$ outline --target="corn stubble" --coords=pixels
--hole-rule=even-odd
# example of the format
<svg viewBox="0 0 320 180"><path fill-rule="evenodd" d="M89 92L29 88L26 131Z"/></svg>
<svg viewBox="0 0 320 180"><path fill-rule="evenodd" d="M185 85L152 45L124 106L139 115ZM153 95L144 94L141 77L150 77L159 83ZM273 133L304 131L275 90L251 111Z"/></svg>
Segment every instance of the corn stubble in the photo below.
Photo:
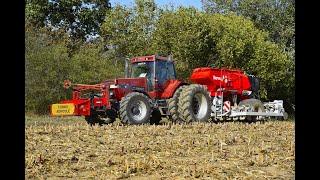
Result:
<svg viewBox="0 0 320 180"><path fill-rule="evenodd" d="M237 122L229 122L218 124L204 123L182 124L165 124L157 126L153 125L123 126L116 122L111 125L90 127L82 120L77 119L72 122L65 123L64 118L49 119L41 123L37 122L26 123L25 140L26 144L25 155L26 160L25 167L26 179L59 179L69 178L102 179L188 179L192 178L211 179L293 179L295 171L295 157L294 122L286 121L272 121L264 123L248 124Z"/></svg>

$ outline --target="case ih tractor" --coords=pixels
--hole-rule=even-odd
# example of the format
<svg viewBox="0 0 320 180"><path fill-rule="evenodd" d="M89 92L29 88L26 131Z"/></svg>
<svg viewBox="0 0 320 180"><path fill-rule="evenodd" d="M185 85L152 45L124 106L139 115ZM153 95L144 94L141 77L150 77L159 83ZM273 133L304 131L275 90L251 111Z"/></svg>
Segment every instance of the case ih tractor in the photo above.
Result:
<svg viewBox="0 0 320 180"><path fill-rule="evenodd" d="M192 85L177 79L173 61L169 58L156 55L131 58L130 63L126 60L126 77L112 80L107 80L99 84L92 85L80 84L72 84L67 79L64 83L64 88L72 88L72 100L64 100L57 104L51 104L51 115L56 116L63 116L67 115L84 116L86 120L89 124L100 124L113 123L118 117L124 124L146 124L144 123L158 124L162 117L168 117L171 121L177 122L207 121L210 119L246 119L254 121L262 117L286 117L281 101L276 101L263 104L258 98L259 80L251 75L245 75L243 71L226 69L210 68L207 67L194 69L190 78Z"/></svg>

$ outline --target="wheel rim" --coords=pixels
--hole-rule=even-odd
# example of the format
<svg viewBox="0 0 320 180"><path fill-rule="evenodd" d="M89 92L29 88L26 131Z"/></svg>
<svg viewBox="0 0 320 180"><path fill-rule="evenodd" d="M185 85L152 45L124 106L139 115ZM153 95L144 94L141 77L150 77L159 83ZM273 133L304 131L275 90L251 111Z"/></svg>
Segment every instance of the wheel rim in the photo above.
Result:
<svg viewBox="0 0 320 180"><path fill-rule="evenodd" d="M142 101L138 100L136 103L132 103L130 106L130 111L132 115L132 118L136 121L142 121L145 117L147 113L147 108L146 104Z"/></svg>
<svg viewBox="0 0 320 180"><path fill-rule="evenodd" d="M196 93L194 97L192 102L192 106L194 114L197 119L200 119L206 116L208 109L208 103L204 94L200 93Z"/></svg>

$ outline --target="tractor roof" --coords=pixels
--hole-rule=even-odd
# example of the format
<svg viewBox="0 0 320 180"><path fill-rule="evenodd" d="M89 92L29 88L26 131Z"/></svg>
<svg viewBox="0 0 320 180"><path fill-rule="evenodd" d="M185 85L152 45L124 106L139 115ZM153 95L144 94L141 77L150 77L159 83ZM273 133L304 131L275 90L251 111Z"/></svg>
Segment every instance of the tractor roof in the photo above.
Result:
<svg viewBox="0 0 320 180"><path fill-rule="evenodd" d="M171 60L167 57L165 57L157 55L151 55L149 56L143 56L135 57L131 58L131 63L144 62L150 61L161 60L166 61Z"/></svg>

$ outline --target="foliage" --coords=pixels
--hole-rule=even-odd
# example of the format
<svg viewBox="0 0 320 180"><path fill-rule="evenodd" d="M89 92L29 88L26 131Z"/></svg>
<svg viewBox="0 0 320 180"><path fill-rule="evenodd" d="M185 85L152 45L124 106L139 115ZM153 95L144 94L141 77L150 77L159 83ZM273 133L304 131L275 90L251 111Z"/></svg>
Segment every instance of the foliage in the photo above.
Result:
<svg viewBox="0 0 320 180"><path fill-rule="evenodd" d="M70 96L70 90L63 89L63 80L68 79L75 83L84 83L88 84L93 83L99 83L109 78L113 78L118 75L120 75L119 71L122 70L122 66L121 62L114 62L109 59L108 54L101 53L101 45L97 44L83 44L79 50L75 52L74 56L69 57L67 45L68 37L60 37L60 40L54 39L46 29L35 30L31 28L26 28L26 51L25 60L26 67L25 90L25 101L26 111L33 111L42 114L48 112L50 104L55 103Z"/></svg>
<svg viewBox="0 0 320 180"><path fill-rule="evenodd" d="M106 55L101 53L102 48L100 44L84 44L74 55L70 60L73 65L70 74L70 80L77 83L92 84L99 83L107 79L111 79L120 75L124 72L123 68L123 62L117 62L113 60L108 58Z"/></svg>
<svg viewBox="0 0 320 180"><path fill-rule="evenodd" d="M68 60L67 62L68 56L66 44L62 41L57 42L53 42L51 38L46 34L44 29L40 30L26 29L26 40L25 69L26 69L25 76L25 105L26 111L34 111L37 113L44 113L48 111L50 103L56 102L62 99L66 98L66 94L62 88L62 84L64 79L68 77L69 73L70 62Z"/></svg>
<svg viewBox="0 0 320 180"><path fill-rule="evenodd" d="M74 41L77 39L85 40L89 35L95 35L100 33L100 28L101 24L105 17L105 11L110 8L109 0L97 0L93 1L89 0L26 0L26 19L36 26L39 27L49 27L53 29L62 29L70 34Z"/></svg>
<svg viewBox="0 0 320 180"><path fill-rule="evenodd" d="M203 0L203 6L206 12L226 14L230 12L234 12L238 15L242 15L249 18L253 21L256 27L269 33L270 40L271 40L279 45L292 56L294 56L295 40L295 0L241 0L243 1L235 0Z"/></svg>
<svg viewBox="0 0 320 180"><path fill-rule="evenodd" d="M181 8L174 12L164 12L158 22L154 34L153 51L167 54L173 54L177 64L178 71L183 78L187 78L193 68L197 67L214 66L236 68L242 69L257 76L261 79L261 95L263 99L267 99L280 98L287 99L287 95L283 94L279 97L279 92L287 88L292 90L292 77L289 70L290 62L287 55L281 51L277 45L267 40L267 33L257 29L251 21L243 17L231 14L225 15L200 13L191 8ZM278 89L281 85L284 89Z"/></svg>
<svg viewBox="0 0 320 180"><path fill-rule="evenodd" d="M152 40L152 33L155 27L154 25L158 17L158 13L155 2L152 0L136 0L136 5L132 8L128 8L124 6L116 6L111 10L107 12L107 16L105 21L102 25L102 36L110 49L115 49L115 57L129 57L149 54L153 54L149 47L150 47Z"/></svg>
<svg viewBox="0 0 320 180"><path fill-rule="evenodd" d="M175 12L169 11L163 12L157 24L156 25L156 29L154 33L154 40L152 46L153 51L162 54L171 54L176 61L177 65L178 74L185 78L189 75L192 69L201 66L207 66L208 62L209 54L213 54L211 52L213 45L209 42L212 42L212 37L210 37L210 29L207 22L204 14L197 11L193 8L180 8Z"/></svg>
<svg viewBox="0 0 320 180"><path fill-rule="evenodd" d="M260 92L263 99L287 99L287 96L278 96L280 91L285 89L279 89L278 85L284 83L289 87L292 85L286 80L292 78L288 68L291 62L286 54L281 51L278 45L267 40L267 35L266 33L255 28L252 22L240 16L232 15L231 14L227 16L218 14L210 16L208 20L212 29L211 34L214 40L216 54L217 54L216 64L220 64L224 66L238 68L242 69L260 78L261 82Z"/></svg>
<svg viewBox="0 0 320 180"><path fill-rule="evenodd" d="M131 14L130 9L126 9L125 7L117 6L111 10L107 12L107 18L102 25L101 29L102 31L102 36L106 42L105 43L109 51L114 49L115 56L118 57L127 56L129 50L128 50L131 45L130 37L129 27L131 23L130 12Z"/></svg>

